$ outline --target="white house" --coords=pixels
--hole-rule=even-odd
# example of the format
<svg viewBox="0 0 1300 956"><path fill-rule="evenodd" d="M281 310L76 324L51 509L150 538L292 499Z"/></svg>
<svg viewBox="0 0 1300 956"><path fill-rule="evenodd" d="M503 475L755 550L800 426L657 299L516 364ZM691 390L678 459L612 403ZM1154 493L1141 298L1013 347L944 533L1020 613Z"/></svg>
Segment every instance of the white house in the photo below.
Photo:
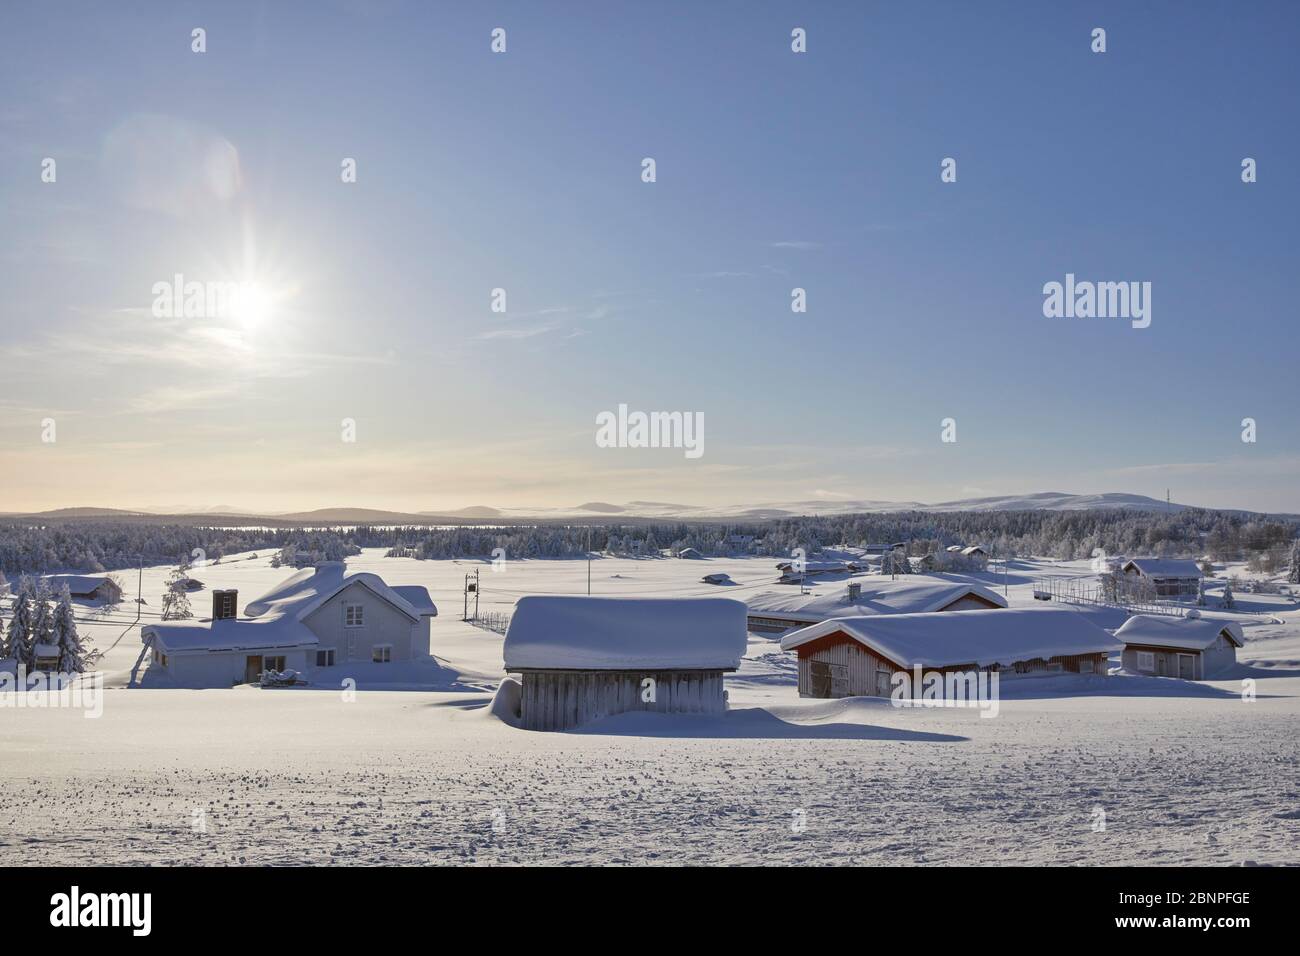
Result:
<svg viewBox="0 0 1300 956"><path fill-rule="evenodd" d="M717 598L691 599L634 599L528 595L517 602L505 639L503 653L506 672L521 674L519 716L524 729L563 730L606 716L639 710L667 713L717 713L726 709L723 673L736 670L746 649L745 608L739 601Z"/></svg>
<svg viewBox="0 0 1300 956"><path fill-rule="evenodd" d="M385 664L429 657L429 620L438 613L426 589L420 586L389 586L373 572L347 572L342 562L324 562L315 568L303 569L245 607L243 617L239 616L236 590L213 590L213 617L199 620L167 621L144 626L141 640L152 653L151 667L182 687L224 687L258 680L264 671L293 670L311 676L325 677L326 669L350 664Z"/></svg>
<svg viewBox="0 0 1300 956"><path fill-rule="evenodd" d="M755 595L747 600L748 629L756 633L778 633L838 617L1006 608L1008 602L995 592L977 585L937 580L908 580L883 581L873 577L868 585L853 580L845 586L821 588L811 593L793 593L788 590L772 590Z"/></svg>
<svg viewBox="0 0 1300 956"><path fill-rule="evenodd" d="M1177 677L1190 680L1203 680L1222 672L1236 662L1236 649L1244 645L1243 632L1238 624L1206 619L1191 611L1185 618L1160 615L1133 615L1116 631L1116 637L1126 642L1121 661L1127 670L1143 674Z"/></svg>
<svg viewBox="0 0 1300 956"><path fill-rule="evenodd" d="M798 689L802 697L891 696L894 675L917 668L936 672L996 670L1000 679L1055 675L1067 673L1106 675L1108 655L1123 648L1122 642L1075 611L1052 608L1014 608L995 614L973 611L840 617L786 634L780 646L798 653Z"/></svg>

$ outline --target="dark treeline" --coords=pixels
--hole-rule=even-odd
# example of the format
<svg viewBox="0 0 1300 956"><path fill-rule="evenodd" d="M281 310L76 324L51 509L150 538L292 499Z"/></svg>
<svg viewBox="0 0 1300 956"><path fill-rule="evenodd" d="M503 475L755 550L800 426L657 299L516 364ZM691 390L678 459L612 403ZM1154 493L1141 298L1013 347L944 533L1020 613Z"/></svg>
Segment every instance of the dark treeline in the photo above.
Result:
<svg viewBox="0 0 1300 956"><path fill-rule="evenodd" d="M500 547L508 558L574 557L593 552L644 553L693 547L705 554L746 552L787 557L795 547L814 553L822 547L906 542L914 555L956 544L978 544L996 556L1042 556L1065 560L1089 557L1099 548L1110 554L1200 557L1207 554L1214 560L1240 560L1261 552L1288 548L1300 531L1300 520L1194 509L1173 513L1118 511L913 512L776 519L754 522L677 522L595 525L548 524L493 527L361 527L328 529L234 529L87 521L38 526L20 523L0 524L0 570L11 574L72 569L100 572L131 568L141 556L146 564L187 563L198 548L209 561L238 552L294 549L327 555L348 553L357 547L384 547L423 558L489 558ZM752 537L737 546L735 535Z"/></svg>

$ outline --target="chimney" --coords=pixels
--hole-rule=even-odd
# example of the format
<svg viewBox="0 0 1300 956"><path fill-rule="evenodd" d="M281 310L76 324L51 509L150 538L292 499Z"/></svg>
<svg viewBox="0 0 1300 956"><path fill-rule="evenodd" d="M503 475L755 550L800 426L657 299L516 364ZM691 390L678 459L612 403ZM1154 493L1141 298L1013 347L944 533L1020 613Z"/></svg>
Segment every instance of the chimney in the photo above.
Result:
<svg viewBox="0 0 1300 956"><path fill-rule="evenodd" d="M849 603L855 603L860 599L861 593L861 582L852 582L847 585L847 598Z"/></svg>
<svg viewBox="0 0 1300 956"><path fill-rule="evenodd" d="M237 615L237 588L228 590L216 590L212 591L213 603L212 619L215 620L234 619Z"/></svg>

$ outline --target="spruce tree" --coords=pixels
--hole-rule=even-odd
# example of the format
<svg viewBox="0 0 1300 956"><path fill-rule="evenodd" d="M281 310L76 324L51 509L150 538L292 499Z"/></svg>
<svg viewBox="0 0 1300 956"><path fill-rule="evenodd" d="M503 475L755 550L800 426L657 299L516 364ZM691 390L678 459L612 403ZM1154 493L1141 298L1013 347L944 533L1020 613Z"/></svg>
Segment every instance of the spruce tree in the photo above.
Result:
<svg viewBox="0 0 1300 956"><path fill-rule="evenodd" d="M35 587L32 608L32 627L29 639L31 650L31 659L28 663L29 668L34 667L37 645L54 645L54 619L49 582L44 578L38 578Z"/></svg>
<svg viewBox="0 0 1300 956"><path fill-rule="evenodd" d="M61 673L82 673L86 666L86 649L77 629L69 587L65 583L60 593L54 615L54 637L59 656L58 669Z"/></svg>
<svg viewBox="0 0 1300 956"><path fill-rule="evenodd" d="M1232 590L1231 581L1226 582L1221 600L1221 607L1225 609L1231 609L1235 608L1235 599Z"/></svg>
<svg viewBox="0 0 1300 956"><path fill-rule="evenodd" d="M1290 553L1289 564L1288 582L1294 584L1300 584L1300 538L1293 542Z"/></svg>
<svg viewBox="0 0 1300 956"><path fill-rule="evenodd" d="M30 577L24 575L20 580L9 630L7 646L8 652L7 657L14 660L25 668L30 668L34 662L33 617L33 586Z"/></svg>

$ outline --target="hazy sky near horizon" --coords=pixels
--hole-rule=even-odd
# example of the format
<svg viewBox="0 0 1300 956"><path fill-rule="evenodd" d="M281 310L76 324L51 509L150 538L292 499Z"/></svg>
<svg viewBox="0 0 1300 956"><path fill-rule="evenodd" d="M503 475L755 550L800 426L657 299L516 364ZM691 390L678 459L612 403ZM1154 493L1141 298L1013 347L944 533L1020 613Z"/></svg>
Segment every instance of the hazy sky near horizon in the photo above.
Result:
<svg viewBox="0 0 1300 956"><path fill-rule="evenodd" d="M0 11L0 462L0 512L80 506L293 510L342 505L413 510L660 500L706 505L854 498L929 501L1038 491L1131 492L1207 506L1300 512L1300 417L1296 413L1297 178L1300 5L1187 3L410 3L337 0L318 3L21 4ZM1151 327L1113 318L1045 318L1042 288L1072 272L1079 280L1151 282ZM705 451L596 447L596 415L619 407L702 413ZM241 315L158 317L153 287L180 274L187 281L252 283L264 300ZM808 53L791 53L791 28L807 29ZM1241 183L1242 158L1258 161L1258 183ZM1107 53L1091 53L1091 29L1107 29ZM944 157L957 159L957 182L939 181ZM490 51L492 28L507 30L507 52ZM807 313L791 312L792 288L806 289ZM657 182L641 182L642 158L656 159ZM206 53L190 52L193 28L206 29ZM490 311L492 289L506 289L507 312ZM956 419L956 443L941 442L941 420ZM343 159L356 159L356 183L341 182ZM1257 442L1241 441L1245 417L1257 421ZM56 182L41 181L44 158L56 159ZM342 420L355 420L355 442L342 441Z"/></svg>

